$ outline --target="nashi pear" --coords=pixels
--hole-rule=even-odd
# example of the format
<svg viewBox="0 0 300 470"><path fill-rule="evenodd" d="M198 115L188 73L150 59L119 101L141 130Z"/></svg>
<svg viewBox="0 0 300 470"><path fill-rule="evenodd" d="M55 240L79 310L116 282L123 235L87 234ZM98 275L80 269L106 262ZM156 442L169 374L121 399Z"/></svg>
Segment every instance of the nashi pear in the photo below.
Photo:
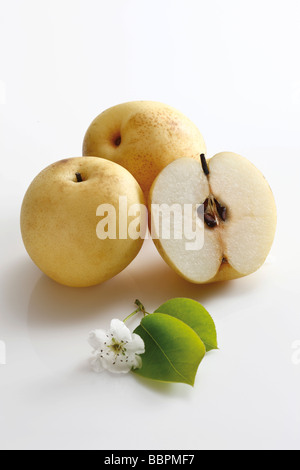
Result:
<svg viewBox="0 0 300 470"><path fill-rule="evenodd" d="M199 160L181 159L173 162L162 171L153 184L150 192L149 205L152 209L152 225L151 229L155 244L164 260L181 276L192 283L206 283L233 279L246 276L258 270L264 263L269 253L274 239L277 219L274 196L266 180L260 171L246 159L234 153L225 152L217 155L207 162L203 154ZM187 246L191 241L184 236L177 240L178 224L175 226L174 218L170 217L171 238L163 237L153 212L163 204L172 207L175 203L179 212L184 212L185 205L192 205L190 224L194 226L199 239L204 239L203 248L188 251ZM199 204L204 212L204 219L200 217Z"/></svg>
<svg viewBox="0 0 300 470"><path fill-rule="evenodd" d="M147 198L151 186L154 180L164 167L178 158L185 157L199 158L200 154L206 152L205 142L199 130L191 120L179 111L165 104L151 101L133 101L112 107L104 111L92 122L85 135L83 146L83 155L93 155L109 159L125 167L138 181Z"/></svg>
<svg viewBox="0 0 300 470"><path fill-rule="evenodd" d="M98 207L103 204L109 204L116 212L118 224L119 206L119 196L127 197L128 207L134 204L144 204L144 197L140 187L132 175L122 167L110 161L94 157L80 157L60 161L43 170L34 180L26 193L21 210L21 229L24 243L29 255L37 266L49 277L61 284L74 287L85 287L100 284L121 272L137 255L143 245L143 237L120 239L117 225L116 239L100 239L97 235L97 225L100 219L96 215ZM136 217L128 217L128 226Z"/></svg>

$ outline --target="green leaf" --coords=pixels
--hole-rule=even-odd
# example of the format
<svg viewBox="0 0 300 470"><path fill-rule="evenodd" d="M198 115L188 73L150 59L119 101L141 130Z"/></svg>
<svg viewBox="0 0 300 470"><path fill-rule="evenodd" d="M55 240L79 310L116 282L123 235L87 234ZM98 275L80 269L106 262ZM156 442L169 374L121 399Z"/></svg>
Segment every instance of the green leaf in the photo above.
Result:
<svg viewBox="0 0 300 470"><path fill-rule="evenodd" d="M207 352L214 349L218 349L216 328L213 319L204 307L199 303L193 300L185 298L176 298L171 300L170 300L157 309L155 313L163 313L174 317L182 321L191 327L199 336L205 345Z"/></svg>
<svg viewBox="0 0 300 470"><path fill-rule="evenodd" d="M135 374L155 380L165 382L176 382L194 385L195 378L199 365L206 353L205 346L193 329L180 320L168 315L159 313L156 313L145 316L140 325L136 328L135 333L141 336L145 344L145 353L141 356L143 361L141 369L134 370Z"/></svg>

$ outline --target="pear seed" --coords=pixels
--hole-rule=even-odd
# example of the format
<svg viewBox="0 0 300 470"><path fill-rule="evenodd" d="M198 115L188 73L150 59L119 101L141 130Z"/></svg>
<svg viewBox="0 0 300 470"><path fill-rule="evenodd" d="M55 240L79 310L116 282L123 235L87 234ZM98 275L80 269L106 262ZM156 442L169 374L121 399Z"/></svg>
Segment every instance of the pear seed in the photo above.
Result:
<svg viewBox="0 0 300 470"><path fill-rule="evenodd" d="M208 213L207 213L203 215L205 216L204 217L205 223L206 223L208 227L213 228L217 225L217 221L215 217L212 215Z"/></svg>
<svg viewBox="0 0 300 470"><path fill-rule="evenodd" d="M214 202L215 204L219 215L222 220L222 221L226 221L227 215L227 208L223 206L215 199L214 198Z"/></svg>

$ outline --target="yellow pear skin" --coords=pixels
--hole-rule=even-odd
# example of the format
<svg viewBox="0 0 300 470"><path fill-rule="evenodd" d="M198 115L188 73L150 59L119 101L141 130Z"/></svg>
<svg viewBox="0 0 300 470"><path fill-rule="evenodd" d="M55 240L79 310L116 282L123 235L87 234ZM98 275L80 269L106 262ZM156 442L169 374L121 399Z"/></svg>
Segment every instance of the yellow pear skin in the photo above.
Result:
<svg viewBox="0 0 300 470"><path fill-rule="evenodd" d="M73 287L86 287L100 284L116 275L129 265L139 252L143 243L143 239L99 239L96 232L99 219L96 215L98 206L102 204L111 204L115 208L118 215L119 196L126 196L129 204L144 204L144 198L142 190L131 174L122 167L110 161L94 157L80 157L60 161L43 170L34 180L26 193L21 210L21 230L24 243L28 253L34 262L45 274L58 283ZM128 217L129 224L135 217Z"/></svg>
<svg viewBox="0 0 300 470"><path fill-rule="evenodd" d="M179 111L165 104L151 101L134 101L117 105L106 110L92 122L86 133L83 144L83 155L91 155L106 158L119 164L128 170L136 179L147 197L153 182L159 173L171 162L182 157L189 157L198 159L200 154L206 153L206 146L203 138L199 130L191 120Z"/></svg>

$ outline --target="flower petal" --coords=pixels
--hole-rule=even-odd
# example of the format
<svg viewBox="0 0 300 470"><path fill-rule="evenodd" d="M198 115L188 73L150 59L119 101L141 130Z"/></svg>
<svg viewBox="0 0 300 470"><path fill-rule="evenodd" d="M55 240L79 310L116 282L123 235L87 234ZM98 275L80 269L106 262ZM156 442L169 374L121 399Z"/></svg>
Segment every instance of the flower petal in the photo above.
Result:
<svg viewBox="0 0 300 470"><path fill-rule="evenodd" d="M132 335L132 341L127 343L126 348L127 352L132 353L138 354L142 354L145 353L145 345L143 339L138 335L134 333Z"/></svg>
<svg viewBox="0 0 300 470"><path fill-rule="evenodd" d="M130 372L132 368L132 364L129 363L124 360L117 358L119 359L115 359L114 361L110 366L108 370L113 373L126 373Z"/></svg>
<svg viewBox="0 0 300 470"><path fill-rule="evenodd" d="M96 356L92 358L90 362L92 370L97 373L99 373L103 372L104 369L100 355L96 355Z"/></svg>
<svg viewBox="0 0 300 470"><path fill-rule="evenodd" d="M106 347L105 342L107 342L108 338L107 339L107 334L105 330L98 329L93 331L89 334L89 339L88 341L91 346L96 350L100 350L105 348Z"/></svg>
<svg viewBox="0 0 300 470"><path fill-rule="evenodd" d="M130 341L131 341L132 337L130 331L123 322L117 319L113 319L111 322L110 329L110 333L118 342L125 341L123 342Z"/></svg>
<svg viewBox="0 0 300 470"><path fill-rule="evenodd" d="M132 334L123 322L117 319L113 319L110 326L110 330L107 332L101 329L92 331L89 336L89 344L93 347L95 355L91 360L91 366L94 371L98 373L107 370L113 373L127 373L134 369L142 367L142 358L137 354L143 354L145 351L145 347L144 342L140 336L136 334ZM121 349L115 347L119 343Z"/></svg>
<svg viewBox="0 0 300 470"><path fill-rule="evenodd" d="M101 354L102 358L102 364L105 370L110 370L112 366L115 361L115 353L109 348L106 350Z"/></svg>
<svg viewBox="0 0 300 470"><path fill-rule="evenodd" d="M135 355L134 362L132 366L133 369L140 369L142 366L142 359L139 355Z"/></svg>

